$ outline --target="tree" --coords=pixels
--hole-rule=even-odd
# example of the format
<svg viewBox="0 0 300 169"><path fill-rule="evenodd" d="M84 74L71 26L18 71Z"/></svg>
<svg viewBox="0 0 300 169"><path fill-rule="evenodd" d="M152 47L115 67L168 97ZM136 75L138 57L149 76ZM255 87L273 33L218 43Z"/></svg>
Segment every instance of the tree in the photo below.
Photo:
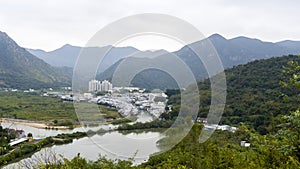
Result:
<svg viewBox="0 0 300 169"><path fill-rule="evenodd" d="M28 137L33 137L32 133L28 133L27 136Z"/></svg>
<svg viewBox="0 0 300 169"><path fill-rule="evenodd" d="M281 81L281 84L285 87L294 87L298 89L300 89L300 66L298 62L296 61L289 61L288 64L288 66L284 66L284 73L289 76L289 81L287 82ZM299 56L300 58L300 55Z"/></svg>
<svg viewBox="0 0 300 169"><path fill-rule="evenodd" d="M288 115L283 116L282 118L285 123L282 129L278 131L277 138L282 140L281 145L281 151L283 151L286 155L295 156L300 160L300 111L300 107L298 107L297 110L293 111ZM294 92L299 92L300 88L300 66L298 62L295 61L291 61L287 64L289 65L288 67L284 67L284 73L289 76L289 80L287 82L281 81L281 85L288 88L292 88Z"/></svg>
<svg viewBox="0 0 300 169"><path fill-rule="evenodd" d="M58 122L58 120L54 119L56 120L53 120L54 125L56 125Z"/></svg>

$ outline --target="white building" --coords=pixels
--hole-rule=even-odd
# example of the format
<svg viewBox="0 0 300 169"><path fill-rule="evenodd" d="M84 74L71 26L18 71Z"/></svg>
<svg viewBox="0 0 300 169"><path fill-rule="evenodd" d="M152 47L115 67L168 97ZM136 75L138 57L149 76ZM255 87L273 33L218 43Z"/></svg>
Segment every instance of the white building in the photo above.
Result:
<svg viewBox="0 0 300 169"><path fill-rule="evenodd" d="M101 90L101 83L99 81L95 80L91 80L90 82L89 80L89 92L92 92Z"/></svg>
<svg viewBox="0 0 300 169"><path fill-rule="evenodd" d="M94 96L90 93L84 93L83 96L85 99L92 99L93 97Z"/></svg>
<svg viewBox="0 0 300 169"><path fill-rule="evenodd" d="M113 86L112 85L109 81L105 80L101 82L97 80L92 80L90 81L89 82L89 90L88 90L89 92L102 91L112 91Z"/></svg>
<svg viewBox="0 0 300 169"><path fill-rule="evenodd" d="M102 80L101 87L101 91L112 91L113 86L112 85L109 81L105 80L103 82Z"/></svg>
<svg viewBox="0 0 300 169"><path fill-rule="evenodd" d="M241 141L240 145L243 147L250 147L251 144L246 142L247 141Z"/></svg>

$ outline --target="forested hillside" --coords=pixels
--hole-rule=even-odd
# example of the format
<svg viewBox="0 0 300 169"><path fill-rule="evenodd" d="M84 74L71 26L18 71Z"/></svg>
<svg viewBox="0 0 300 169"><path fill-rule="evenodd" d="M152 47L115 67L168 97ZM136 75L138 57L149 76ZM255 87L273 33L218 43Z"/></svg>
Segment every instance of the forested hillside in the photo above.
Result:
<svg viewBox="0 0 300 169"><path fill-rule="evenodd" d="M225 71L227 83L227 100L221 123L221 124L238 125L241 121L263 134L267 133L270 129L270 123L273 119L275 123L280 123L278 118L282 115L284 115L297 108L299 102L298 91L291 88L284 88L280 85L280 81L289 81L289 75L284 73L284 66L288 66L288 62L292 60L300 62L300 57L298 56L289 55L289 56L278 57L264 60L257 60L244 65L240 65ZM200 104L199 117L206 117L209 109L210 101L210 84L208 79L199 83L200 97ZM178 102L178 99L171 99L171 102ZM173 98L180 98L178 96L173 96ZM286 99L287 94L290 98Z"/></svg>
<svg viewBox="0 0 300 169"><path fill-rule="evenodd" d="M32 88L37 89L53 87L69 86L71 83L71 78L65 73L63 69L57 69L44 62L44 61L31 54L21 47L12 39L4 32L0 32L0 87L7 88L27 89Z"/></svg>

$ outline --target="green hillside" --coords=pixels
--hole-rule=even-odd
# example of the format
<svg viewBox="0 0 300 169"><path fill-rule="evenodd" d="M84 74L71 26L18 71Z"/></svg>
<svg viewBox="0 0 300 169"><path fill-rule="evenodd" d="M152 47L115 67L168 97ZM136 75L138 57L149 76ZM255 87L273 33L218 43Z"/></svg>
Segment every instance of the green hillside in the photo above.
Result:
<svg viewBox="0 0 300 169"><path fill-rule="evenodd" d="M22 48L5 33L0 32L0 87L9 88L14 88L23 89L34 88L36 89L48 87L55 87L63 85L70 85L70 77L69 77L63 73L62 69L57 69L49 65L40 59L26 51L24 48Z"/></svg>
<svg viewBox="0 0 300 169"><path fill-rule="evenodd" d="M286 56L254 61L244 65L240 65L225 71L227 84L227 101L221 122L221 124L236 125L242 122L252 127L261 133L267 133L270 129L270 121L274 117L275 123L279 123L278 118L282 115L296 109L300 100L296 97L300 94L296 90L289 88L284 88L280 85L280 81L287 81L288 77L283 72L283 66L288 66L288 62L292 60L300 62L300 57L292 55ZM210 84L208 79L199 83L200 97L200 102L199 117L206 117L209 110L210 102ZM175 95L170 97L169 104L171 104L178 109L173 110L174 115L179 108L180 99L180 95ZM291 99L285 99L287 94Z"/></svg>

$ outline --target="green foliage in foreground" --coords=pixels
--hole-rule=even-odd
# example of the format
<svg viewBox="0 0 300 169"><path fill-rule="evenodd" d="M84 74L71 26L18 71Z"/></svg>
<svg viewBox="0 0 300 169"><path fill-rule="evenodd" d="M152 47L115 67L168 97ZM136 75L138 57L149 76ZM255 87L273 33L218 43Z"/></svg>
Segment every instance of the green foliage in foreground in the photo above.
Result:
<svg viewBox="0 0 300 169"><path fill-rule="evenodd" d="M273 135L261 135L243 125L234 133L227 131L216 131L213 135L207 142L200 144L198 140L203 126L199 124L195 124L189 134L177 145L170 150L153 156L147 162L137 166L132 166L132 158L126 161L116 160L109 160L104 157L100 157L97 161L89 161L79 156L76 157L71 160L64 159L54 164L50 164L44 165L40 164L37 168L70 169L76 168L89 169L97 168L110 169L140 169L144 168L149 169L154 169L158 168L163 169L168 169L189 168L198 169L202 168L207 169L219 168L220 169L235 168L242 169L246 168L250 169L279 168L288 168L295 169L300 168L299 157L300 148L295 146L299 145L296 140L290 140L290 137L295 137L300 134L297 130L291 133L286 133L292 128L288 127L281 128L280 132ZM245 140L251 143L251 147L241 147L239 143L241 140ZM285 117L296 118L300 118L300 116L293 114ZM285 122L289 123L289 119ZM299 123L296 124L299 128Z"/></svg>

